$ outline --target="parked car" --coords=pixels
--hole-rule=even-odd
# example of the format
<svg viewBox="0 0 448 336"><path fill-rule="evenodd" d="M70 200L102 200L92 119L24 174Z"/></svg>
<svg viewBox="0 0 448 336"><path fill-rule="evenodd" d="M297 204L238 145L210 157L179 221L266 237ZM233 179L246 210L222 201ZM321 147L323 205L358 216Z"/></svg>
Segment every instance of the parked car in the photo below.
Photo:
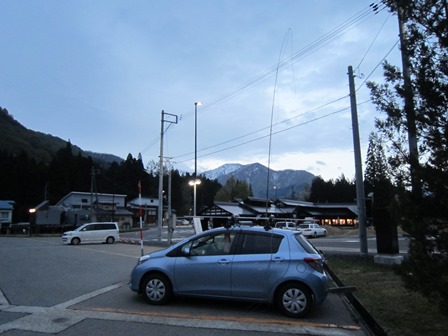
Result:
<svg viewBox="0 0 448 336"><path fill-rule="evenodd" d="M81 243L106 243L111 244L119 239L119 229L117 223L113 222L94 222L92 223L87 223L83 225L72 231L64 232L62 236L62 240L64 244L68 244L77 245Z"/></svg>
<svg viewBox="0 0 448 336"><path fill-rule="evenodd" d="M277 222L275 225L276 228L280 228L285 229L297 231L299 230L296 224L297 223L291 222Z"/></svg>
<svg viewBox="0 0 448 336"><path fill-rule="evenodd" d="M130 289L138 293L142 293L150 304L157 305L167 304L175 296L187 296L261 302L274 303L284 315L291 317L302 317L309 313L314 304L318 304L326 299L328 288L323 258L299 232L278 229L274 228L268 229L261 227L234 226L229 228L219 228L206 231L193 236L166 249L140 257L131 274Z"/></svg>
<svg viewBox="0 0 448 336"><path fill-rule="evenodd" d="M177 225L189 225L190 223L188 220L184 219L178 219L176 222Z"/></svg>
<svg viewBox="0 0 448 336"><path fill-rule="evenodd" d="M313 237L326 236L327 234L327 230L321 227L320 225L312 223L304 223L299 225L300 232L305 236L308 237Z"/></svg>

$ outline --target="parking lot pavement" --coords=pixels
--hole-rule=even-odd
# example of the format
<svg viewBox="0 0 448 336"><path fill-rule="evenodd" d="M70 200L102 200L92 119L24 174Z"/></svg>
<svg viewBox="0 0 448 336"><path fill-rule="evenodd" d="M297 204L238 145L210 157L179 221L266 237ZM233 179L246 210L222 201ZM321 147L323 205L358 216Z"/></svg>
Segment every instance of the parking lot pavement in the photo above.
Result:
<svg viewBox="0 0 448 336"><path fill-rule="evenodd" d="M157 307L149 306L138 296L131 294L125 284L116 284L51 307L7 306L1 307L0 316L0 335L18 335L18 331L49 334L56 334L62 336L74 334L73 329L80 330L78 325L82 324L88 330L87 334L98 335L121 335L116 328L117 322L121 325L120 329L125 330L131 325L136 330L136 334L147 333L148 328L186 328L195 336L200 331L213 329L213 335L218 331L227 331L226 335L247 335L247 332L257 332L257 335L270 335L274 332L278 335L286 334L305 335L329 335L356 336L367 335L359 323L354 323L353 317L348 312L347 307L341 306L339 297L331 293L324 308L318 307L318 313L305 320L297 320L285 318L276 314L270 306L262 306L202 300L178 300L171 306ZM331 323L321 322L319 316L333 313L337 310L337 319L343 324L334 324L334 314ZM105 325L105 323L114 321L112 325ZM126 302L125 306L120 305L122 301ZM184 335L190 335L187 331ZM339 310L343 307L344 311Z"/></svg>
<svg viewBox="0 0 448 336"><path fill-rule="evenodd" d="M138 246L126 244L71 246L61 246L58 240L33 238L24 241L3 243L4 238L0 238L0 248L3 258L14 259L20 246L21 255L16 256L19 260L23 260L23 256L32 252L37 261L40 255L48 257L48 253L57 253L58 258L73 258L75 262L66 261L57 267L67 267L54 272L53 276L55 280L52 284L42 283L48 279L36 271L32 280L25 277L13 284L4 282L9 278L4 271L12 273L21 273L20 267L31 265L13 260L7 262L0 260L0 335L41 335L52 334L62 336L85 334L100 335L165 335L201 336L206 334L240 336L255 335L328 335L355 336L370 335L342 295L331 293L323 304L316 307L306 319L292 319L284 317L269 305L177 298L172 304L165 306L150 306L143 299L128 288L128 277L120 274L128 274L132 265L141 254ZM32 292L23 293L19 292L31 286L36 287L53 286L48 293L53 293L53 300L37 300L26 296L33 296ZM83 273L85 266L81 262L107 264L99 275ZM58 282L59 273L81 273L79 277L69 276L63 278L64 284ZM80 292L76 284L69 281L79 282L81 278L85 279L85 290ZM145 246L145 253L159 249L161 246ZM88 269L94 269L94 265L90 265ZM67 293L62 293L62 286Z"/></svg>

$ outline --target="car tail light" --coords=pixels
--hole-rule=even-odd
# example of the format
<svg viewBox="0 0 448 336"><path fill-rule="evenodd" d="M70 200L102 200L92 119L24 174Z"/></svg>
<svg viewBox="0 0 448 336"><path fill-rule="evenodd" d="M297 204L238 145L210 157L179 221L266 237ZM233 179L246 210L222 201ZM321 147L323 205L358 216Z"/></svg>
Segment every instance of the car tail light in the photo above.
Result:
<svg viewBox="0 0 448 336"><path fill-rule="evenodd" d="M318 258L304 258L304 261L310 266L317 271L323 274L324 272L323 262L322 259Z"/></svg>

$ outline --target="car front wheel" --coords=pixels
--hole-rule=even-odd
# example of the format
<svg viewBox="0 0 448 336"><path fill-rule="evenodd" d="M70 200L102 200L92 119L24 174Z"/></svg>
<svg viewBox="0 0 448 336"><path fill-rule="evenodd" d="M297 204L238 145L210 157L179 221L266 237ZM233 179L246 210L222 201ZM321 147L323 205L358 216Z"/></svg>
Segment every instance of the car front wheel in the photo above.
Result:
<svg viewBox="0 0 448 336"><path fill-rule="evenodd" d="M299 283L288 283L279 288L276 297L276 303L280 310L285 316L298 318L303 317L308 314L312 307L313 302L310 290L305 286Z"/></svg>
<svg viewBox="0 0 448 336"><path fill-rule="evenodd" d="M167 303L172 297L172 289L171 284L168 279L164 276L160 274L150 274L144 279L143 286L143 293L146 299L150 304L155 305L163 305Z"/></svg>
<svg viewBox="0 0 448 336"><path fill-rule="evenodd" d="M80 243L80 239L78 238L74 238L71 240L71 244L74 245L79 245Z"/></svg>

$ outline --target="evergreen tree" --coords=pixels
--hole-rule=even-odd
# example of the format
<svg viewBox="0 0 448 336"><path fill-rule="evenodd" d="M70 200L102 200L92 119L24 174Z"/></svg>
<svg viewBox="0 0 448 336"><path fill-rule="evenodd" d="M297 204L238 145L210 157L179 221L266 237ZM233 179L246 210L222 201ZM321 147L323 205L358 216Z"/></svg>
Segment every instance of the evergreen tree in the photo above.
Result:
<svg viewBox="0 0 448 336"><path fill-rule="evenodd" d="M367 194L374 191L373 190L376 184L380 181L385 180L389 180L389 170L386 156L385 154L383 141L380 138L376 133L372 132L369 137L369 142L366 160L366 166L364 175L365 185L365 190Z"/></svg>
<svg viewBox="0 0 448 336"><path fill-rule="evenodd" d="M330 202L335 203L353 203L355 199L356 194L356 190L355 181L351 182L347 180L343 174L335 181L331 179L326 181L321 177L319 176L314 179L311 186L308 201L318 203L326 203Z"/></svg>
<svg viewBox="0 0 448 336"><path fill-rule="evenodd" d="M448 215L446 208L448 201L448 27L448 7L446 1L436 0L424 0L404 1L386 0L390 10L398 14L406 28L403 38L402 52L409 71L409 77L405 77L399 67L384 63L385 84L369 83L372 98L378 110L385 113L385 117L377 119L377 127L390 146L391 175L400 192L397 207L396 220L411 237L409 257L403 265L402 272L403 278L408 287L418 291L437 302L444 311L448 313L448 278L440 275L448 274ZM417 148L412 144L415 139L417 143Z"/></svg>
<svg viewBox="0 0 448 336"><path fill-rule="evenodd" d="M232 175L226 182L224 186L216 193L215 200L218 201L232 201L239 198L244 199L252 195L250 186L246 182L235 179Z"/></svg>
<svg viewBox="0 0 448 336"><path fill-rule="evenodd" d="M316 176L318 177L314 178L311 186L308 201L317 203L321 202L325 202L328 198L327 186L327 182L320 176Z"/></svg>

